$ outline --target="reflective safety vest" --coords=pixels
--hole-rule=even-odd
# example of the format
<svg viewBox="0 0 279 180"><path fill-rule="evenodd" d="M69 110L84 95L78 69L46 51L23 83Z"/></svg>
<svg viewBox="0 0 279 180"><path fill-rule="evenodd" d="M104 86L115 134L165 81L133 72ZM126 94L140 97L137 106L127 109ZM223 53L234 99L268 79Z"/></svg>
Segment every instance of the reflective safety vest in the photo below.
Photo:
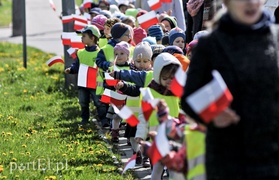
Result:
<svg viewBox="0 0 279 180"><path fill-rule="evenodd" d="M97 82L96 93L98 95L102 95L104 91L103 83L104 81L104 76L103 78L104 71L100 68L98 68ZM106 61L110 62L113 62L114 60L114 47L112 45L108 44L106 44L102 49L104 53L106 60Z"/></svg>
<svg viewBox="0 0 279 180"><path fill-rule="evenodd" d="M84 50L86 49L81 49L79 50L78 50L77 54L80 64L84 64L92 67L96 67L96 58L99 51L99 49L95 50L97 51L91 52Z"/></svg>
<svg viewBox="0 0 279 180"><path fill-rule="evenodd" d="M152 71L147 71L144 84L144 87L147 87L150 82L152 81L153 77L153 71L151 70Z"/></svg>
<svg viewBox="0 0 279 180"><path fill-rule="evenodd" d="M131 45L129 48L130 53L129 58L132 59L133 59L133 55L135 47Z"/></svg>
<svg viewBox="0 0 279 180"><path fill-rule="evenodd" d="M191 130L190 129L189 125L185 125L185 135L187 155L188 166L187 179L188 180L206 180L205 161L205 133L199 131Z"/></svg>
<svg viewBox="0 0 279 180"><path fill-rule="evenodd" d="M102 48L108 43L108 39L106 38L100 38L99 41L99 47Z"/></svg>
<svg viewBox="0 0 279 180"><path fill-rule="evenodd" d="M180 108L179 107L180 98L173 96L165 96L161 94L150 88L149 88L154 98L163 99L164 99L168 106L170 111L169 110L169 115L173 117L178 117ZM148 123L150 127L159 125L158 119L157 116L157 111L153 111L148 121Z"/></svg>

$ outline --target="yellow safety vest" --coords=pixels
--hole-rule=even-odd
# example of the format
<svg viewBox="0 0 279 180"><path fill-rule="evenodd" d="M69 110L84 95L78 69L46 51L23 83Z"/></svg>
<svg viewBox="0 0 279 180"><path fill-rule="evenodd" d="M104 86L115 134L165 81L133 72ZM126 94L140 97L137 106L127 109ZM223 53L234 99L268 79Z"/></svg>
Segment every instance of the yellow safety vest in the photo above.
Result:
<svg viewBox="0 0 279 180"><path fill-rule="evenodd" d="M187 180L206 180L205 161L205 133L199 131L191 130L190 129L189 125L185 125L185 133L186 139L185 137L186 143L187 157L188 165Z"/></svg>
<svg viewBox="0 0 279 180"><path fill-rule="evenodd" d="M144 84L144 87L147 87L152 80L153 78L153 71L147 71Z"/></svg>
<svg viewBox="0 0 279 180"><path fill-rule="evenodd" d="M102 48L108 43L108 39L106 38L100 38L99 41L99 47Z"/></svg>
<svg viewBox="0 0 279 180"><path fill-rule="evenodd" d="M180 98L173 96L165 96L161 94L150 88L149 88L154 98L163 99L164 99L168 106L170 111L169 110L169 115L173 117L178 117L179 113L179 106ZM149 126L151 127L159 125L158 119L157 116L156 111L153 111L148 121ZM142 97L141 98L142 100Z"/></svg>
<svg viewBox="0 0 279 180"><path fill-rule="evenodd" d="M104 71L100 68L98 68L97 82L96 93L98 95L102 95L104 91L104 89L103 85L104 79L103 75ZM113 62L114 60L114 47L112 45L108 44L106 44L102 49L104 53L106 60L106 61L110 62Z"/></svg>
<svg viewBox="0 0 279 180"><path fill-rule="evenodd" d="M96 58L99 51L99 49L95 50L97 51L91 52L84 50L86 49L81 49L79 50L78 50L77 54L80 64L84 64L92 67L96 67Z"/></svg>

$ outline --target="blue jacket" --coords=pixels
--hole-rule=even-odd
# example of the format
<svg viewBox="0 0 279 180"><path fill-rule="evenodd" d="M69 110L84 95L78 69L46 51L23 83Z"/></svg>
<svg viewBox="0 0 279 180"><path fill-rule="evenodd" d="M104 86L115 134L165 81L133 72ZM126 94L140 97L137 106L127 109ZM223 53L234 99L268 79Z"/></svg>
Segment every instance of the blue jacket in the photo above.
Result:
<svg viewBox="0 0 279 180"><path fill-rule="evenodd" d="M107 61L103 50L101 49L98 54L96 60L96 62L97 66L105 71L110 67L110 62ZM108 45L109 44L113 47L119 42L115 41L117 40L111 39L108 41Z"/></svg>
<svg viewBox="0 0 279 180"><path fill-rule="evenodd" d="M134 83L136 86L143 87L144 85L147 72L146 71L142 71L126 70L121 70L117 72L116 70L114 73L114 78L117 79L125 81Z"/></svg>

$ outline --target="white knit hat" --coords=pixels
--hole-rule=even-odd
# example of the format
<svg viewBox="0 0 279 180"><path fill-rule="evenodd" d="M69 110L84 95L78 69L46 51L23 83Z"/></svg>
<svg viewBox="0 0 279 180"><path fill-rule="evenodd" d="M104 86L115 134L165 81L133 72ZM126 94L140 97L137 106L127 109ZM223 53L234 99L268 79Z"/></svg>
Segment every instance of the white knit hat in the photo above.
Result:
<svg viewBox="0 0 279 180"><path fill-rule="evenodd" d="M147 59L151 60L152 55L153 55L151 47L149 43L147 42L139 42L141 43L137 44L134 50L133 55L133 60L135 60L141 58Z"/></svg>

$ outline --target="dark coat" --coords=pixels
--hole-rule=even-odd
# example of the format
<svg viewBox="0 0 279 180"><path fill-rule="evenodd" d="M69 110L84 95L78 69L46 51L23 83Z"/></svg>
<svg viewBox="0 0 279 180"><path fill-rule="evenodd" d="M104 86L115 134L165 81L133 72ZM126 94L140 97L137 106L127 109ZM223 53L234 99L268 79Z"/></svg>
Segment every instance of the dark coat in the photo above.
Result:
<svg viewBox="0 0 279 180"><path fill-rule="evenodd" d="M223 128L218 128L211 123L207 124L208 129L206 139L206 169L208 179L217 179L230 180L244 179L242 180L261 178L274 177L279 179L279 81L278 70L279 57L276 53L275 43L276 39L271 33L270 29L269 16L264 13L259 23L254 28L240 25L232 21L228 14L224 15L221 19L218 28L212 32L209 36L201 38L194 50L188 73L188 77L181 102L184 111L198 121L203 121L196 115L185 101L186 97L210 81L212 77L210 72L215 69L219 71L232 94L234 99L230 106L241 118L238 124Z"/></svg>

